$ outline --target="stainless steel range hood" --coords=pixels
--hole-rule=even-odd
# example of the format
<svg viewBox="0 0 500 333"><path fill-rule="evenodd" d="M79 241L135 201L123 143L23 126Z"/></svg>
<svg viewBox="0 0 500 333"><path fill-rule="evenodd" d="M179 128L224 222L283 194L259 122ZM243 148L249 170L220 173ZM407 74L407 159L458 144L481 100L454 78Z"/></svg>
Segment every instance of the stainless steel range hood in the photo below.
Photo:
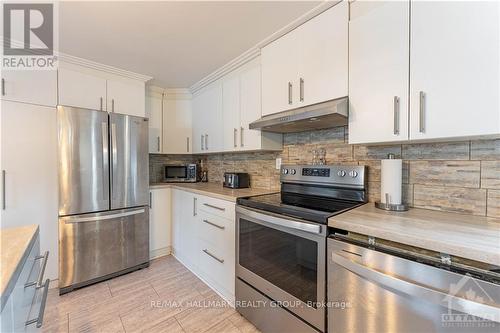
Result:
<svg viewBox="0 0 500 333"><path fill-rule="evenodd" d="M348 117L348 98L344 97L338 99L285 111L265 116L258 120L253 122L249 126L250 129L258 129L265 131L279 133L289 133L305 131L317 129L323 129L347 125Z"/></svg>

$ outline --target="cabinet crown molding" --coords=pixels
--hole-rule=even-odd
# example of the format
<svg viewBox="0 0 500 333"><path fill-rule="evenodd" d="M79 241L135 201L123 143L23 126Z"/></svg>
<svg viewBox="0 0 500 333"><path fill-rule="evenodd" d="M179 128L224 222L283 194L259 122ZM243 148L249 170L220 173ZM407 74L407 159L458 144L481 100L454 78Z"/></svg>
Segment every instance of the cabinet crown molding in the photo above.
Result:
<svg viewBox="0 0 500 333"><path fill-rule="evenodd" d="M104 72L125 77L141 81L146 82L154 78L153 77L137 73L111 66L78 57L71 55L59 52L57 56L59 61L77 65Z"/></svg>
<svg viewBox="0 0 500 333"><path fill-rule="evenodd" d="M193 95L206 86L216 81L237 68L259 56L261 48L262 48L276 40L318 15L342 1L331 0L321 1L320 4L296 19L289 24L277 31L258 43L254 46L229 62L200 80L188 88Z"/></svg>

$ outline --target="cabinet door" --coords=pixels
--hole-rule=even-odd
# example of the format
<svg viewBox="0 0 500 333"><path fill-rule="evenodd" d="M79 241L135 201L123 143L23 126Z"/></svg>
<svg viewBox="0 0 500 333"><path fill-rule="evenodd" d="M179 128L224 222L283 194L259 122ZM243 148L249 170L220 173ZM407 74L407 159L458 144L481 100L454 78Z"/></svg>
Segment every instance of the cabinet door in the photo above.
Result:
<svg viewBox="0 0 500 333"><path fill-rule="evenodd" d="M192 133L192 147L194 153L202 153L206 152L205 145L205 136L207 132L207 123L206 116L207 118L206 106L208 101L207 96L204 90L199 92L193 96L193 117L192 122L193 126Z"/></svg>
<svg viewBox="0 0 500 333"><path fill-rule="evenodd" d="M262 136L264 133L259 130L250 130L248 125L252 122L260 118L262 114L261 101L261 73L260 60L257 59L245 66L240 75L240 113L239 144L241 150L256 150L262 148Z"/></svg>
<svg viewBox="0 0 500 333"><path fill-rule="evenodd" d="M5 175L5 183L2 183L4 196L1 201L6 203L1 212L1 219L2 227L16 227L35 223L40 225L41 247L51 252L47 266L47 277L52 279L57 278L58 268L57 264L58 252L58 212L57 141L56 109L52 107L47 107L8 101L2 101L1 122L1 167Z"/></svg>
<svg viewBox="0 0 500 333"><path fill-rule="evenodd" d="M172 207L173 215L173 246L175 256L189 268L195 271L197 264L197 248L196 244L197 240L197 230L196 226L197 210L197 196L188 192L180 190L173 190L173 203Z"/></svg>
<svg viewBox="0 0 500 333"><path fill-rule="evenodd" d="M300 45L299 34L294 30L261 49L262 77L262 115L267 115L294 108L298 101L298 81L296 83L298 66Z"/></svg>
<svg viewBox="0 0 500 333"><path fill-rule="evenodd" d="M196 121L198 122L197 131L201 132L200 138L194 137L193 140L198 140L202 139L201 152L219 152L223 150L223 126L222 103L222 81L216 81L203 89L200 93L198 97L196 117L200 117Z"/></svg>
<svg viewBox="0 0 500 333"><path fill-rule="evenodd" d="M107 79L107 111L135 116L144 117L145 115L145 86L144 82L130 79L115 78L117 79Z"/></svg>
<svg viewBox="0 0 500 333"><path fill-rule="evenodd" d="M164 102L163 121L163 152L170 154L184 154L192 152L192 102L190 98L170 98L167 92Z"/></svg>
<svg viewBox="0 0 500 333"><path fill-rule="evenodd" d="M500 133L500 101L499 97L500 85L500 31L499 27L500 3L496 1L413 1L411 12L411 38L410 105L410 139L430 139L495 134Z"/></svg>
<svg viewBox="0 0 500 333"><path fill-rule="evenodd" d="M351 13L349 27L349 143L353 144L366 143L399 141L408 139L407 117L408 113L408 98L409 38L409 1L381 2L357 1L351 4Z"/></svg>
<svg viewBox="0 0 500 333"><path fill-rule="evenodd" d="M298 73L299 77L295 81L298 86L299 95L295 100L298 106L308 105L346 96L348 95L348 17L349 5L347 1L343 1L305 23L297 29L300 40L300 47L293 49L300 52L299 66Z"/></svg>
<svg viewBox="0 0 500 333"><path fill-rule="evenodd" d="M1 73L2 82L1 93L1 99L28 103L47 106L57 106L57 71L53 70L2 70Z"/></svg>
<svg viewBox="0 0 500 333"><path fill-rule="evenodd" d="M148 95L146 99L146 115L149 119L149 153L162 153L162 125L163 121L162 106L162 99L161 95Z"/></svg>
<svg viewBox="0 0 500 333"><path fill-rule="evenodd" d="M81 71L62 67L60 67L58 73L59 104L61 105L85 108L89 109L105 111L106 107L106 79Z"/></svg>
<svg viewBox="0 0 500 333"><path fill-rule="evenodd" d="M153 256L164 254L172 244L171 223L171 189L169 188L150 189L150 237L149 235L150 243L150 252L152 252Z"/></svg>
<svg viewBox="0 0 500 333"><path fill-rule="evenodd" d="M239 149L240 145L238 136L240 129L240 78L239 73L234 73L223 79L223 99L222 103L223 107L223 130L224 132L223 137L224 151L235 151Z"/></svg>

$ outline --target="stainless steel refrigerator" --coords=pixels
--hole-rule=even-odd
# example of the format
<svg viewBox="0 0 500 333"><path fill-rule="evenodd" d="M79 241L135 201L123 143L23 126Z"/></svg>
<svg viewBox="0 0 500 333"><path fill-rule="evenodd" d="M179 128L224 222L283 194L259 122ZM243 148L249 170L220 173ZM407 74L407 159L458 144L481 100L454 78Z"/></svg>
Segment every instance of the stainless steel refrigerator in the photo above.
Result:
<svg viewBox="0 0 500 333"><path fill-rule="evenodd" d="M148 119L94 110L63 106L58 106L57 111L58 130L59 174L59 287L61 295L76 288L147 266L149 262L149 212Z"/></svg>

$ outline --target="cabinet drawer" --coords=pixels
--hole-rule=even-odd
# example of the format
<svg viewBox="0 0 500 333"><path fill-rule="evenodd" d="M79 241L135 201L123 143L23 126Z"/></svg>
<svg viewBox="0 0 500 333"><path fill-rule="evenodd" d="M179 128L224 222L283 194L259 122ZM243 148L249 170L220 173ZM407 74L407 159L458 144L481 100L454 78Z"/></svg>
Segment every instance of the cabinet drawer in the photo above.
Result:
<svg viewBox="0 0 500 333"><path fill-rule="evenodd" d="M36 283L41 268L40 265L41 260L37 258L40 253L39 235L38 234L27 258L22 267L21 272L16 283L2 312L1 317L1 332L13 331L18 332L33 329L29 327L25 327L26 321L29 320L30 312L35 294L37 292ZM30 286L31 282L36 282ZM36 312L35 310L31 312Z"/></svg>
<svg viewBox="0 0 500 333"><path fill-rule="evenodd" d="M234 259L234 251L232 252L223 249L223 247L213 245L206 241L200 239L199 244L199 267L202 272L202 274L209 284L220 292L225 293L229 292L230 294L234 295L235 264Z"/></svg>
<svg viewBox="0 0 500 333"><path fill-rule="evenodd" d="M228 251L232 249L234 252L234 220L230 220L219 216L202 211L200 211L199 216L198 222L199 224L198 229L200 233L200 239L204 240L211 244L215 244L223 249Z"/></svg>
<svg viewBox="0 0 500 333"><path fill-rule="evenodd" d="M218 216L233 220L235 219L235 203L205 196L199 196L199 210Z"/></svg>

